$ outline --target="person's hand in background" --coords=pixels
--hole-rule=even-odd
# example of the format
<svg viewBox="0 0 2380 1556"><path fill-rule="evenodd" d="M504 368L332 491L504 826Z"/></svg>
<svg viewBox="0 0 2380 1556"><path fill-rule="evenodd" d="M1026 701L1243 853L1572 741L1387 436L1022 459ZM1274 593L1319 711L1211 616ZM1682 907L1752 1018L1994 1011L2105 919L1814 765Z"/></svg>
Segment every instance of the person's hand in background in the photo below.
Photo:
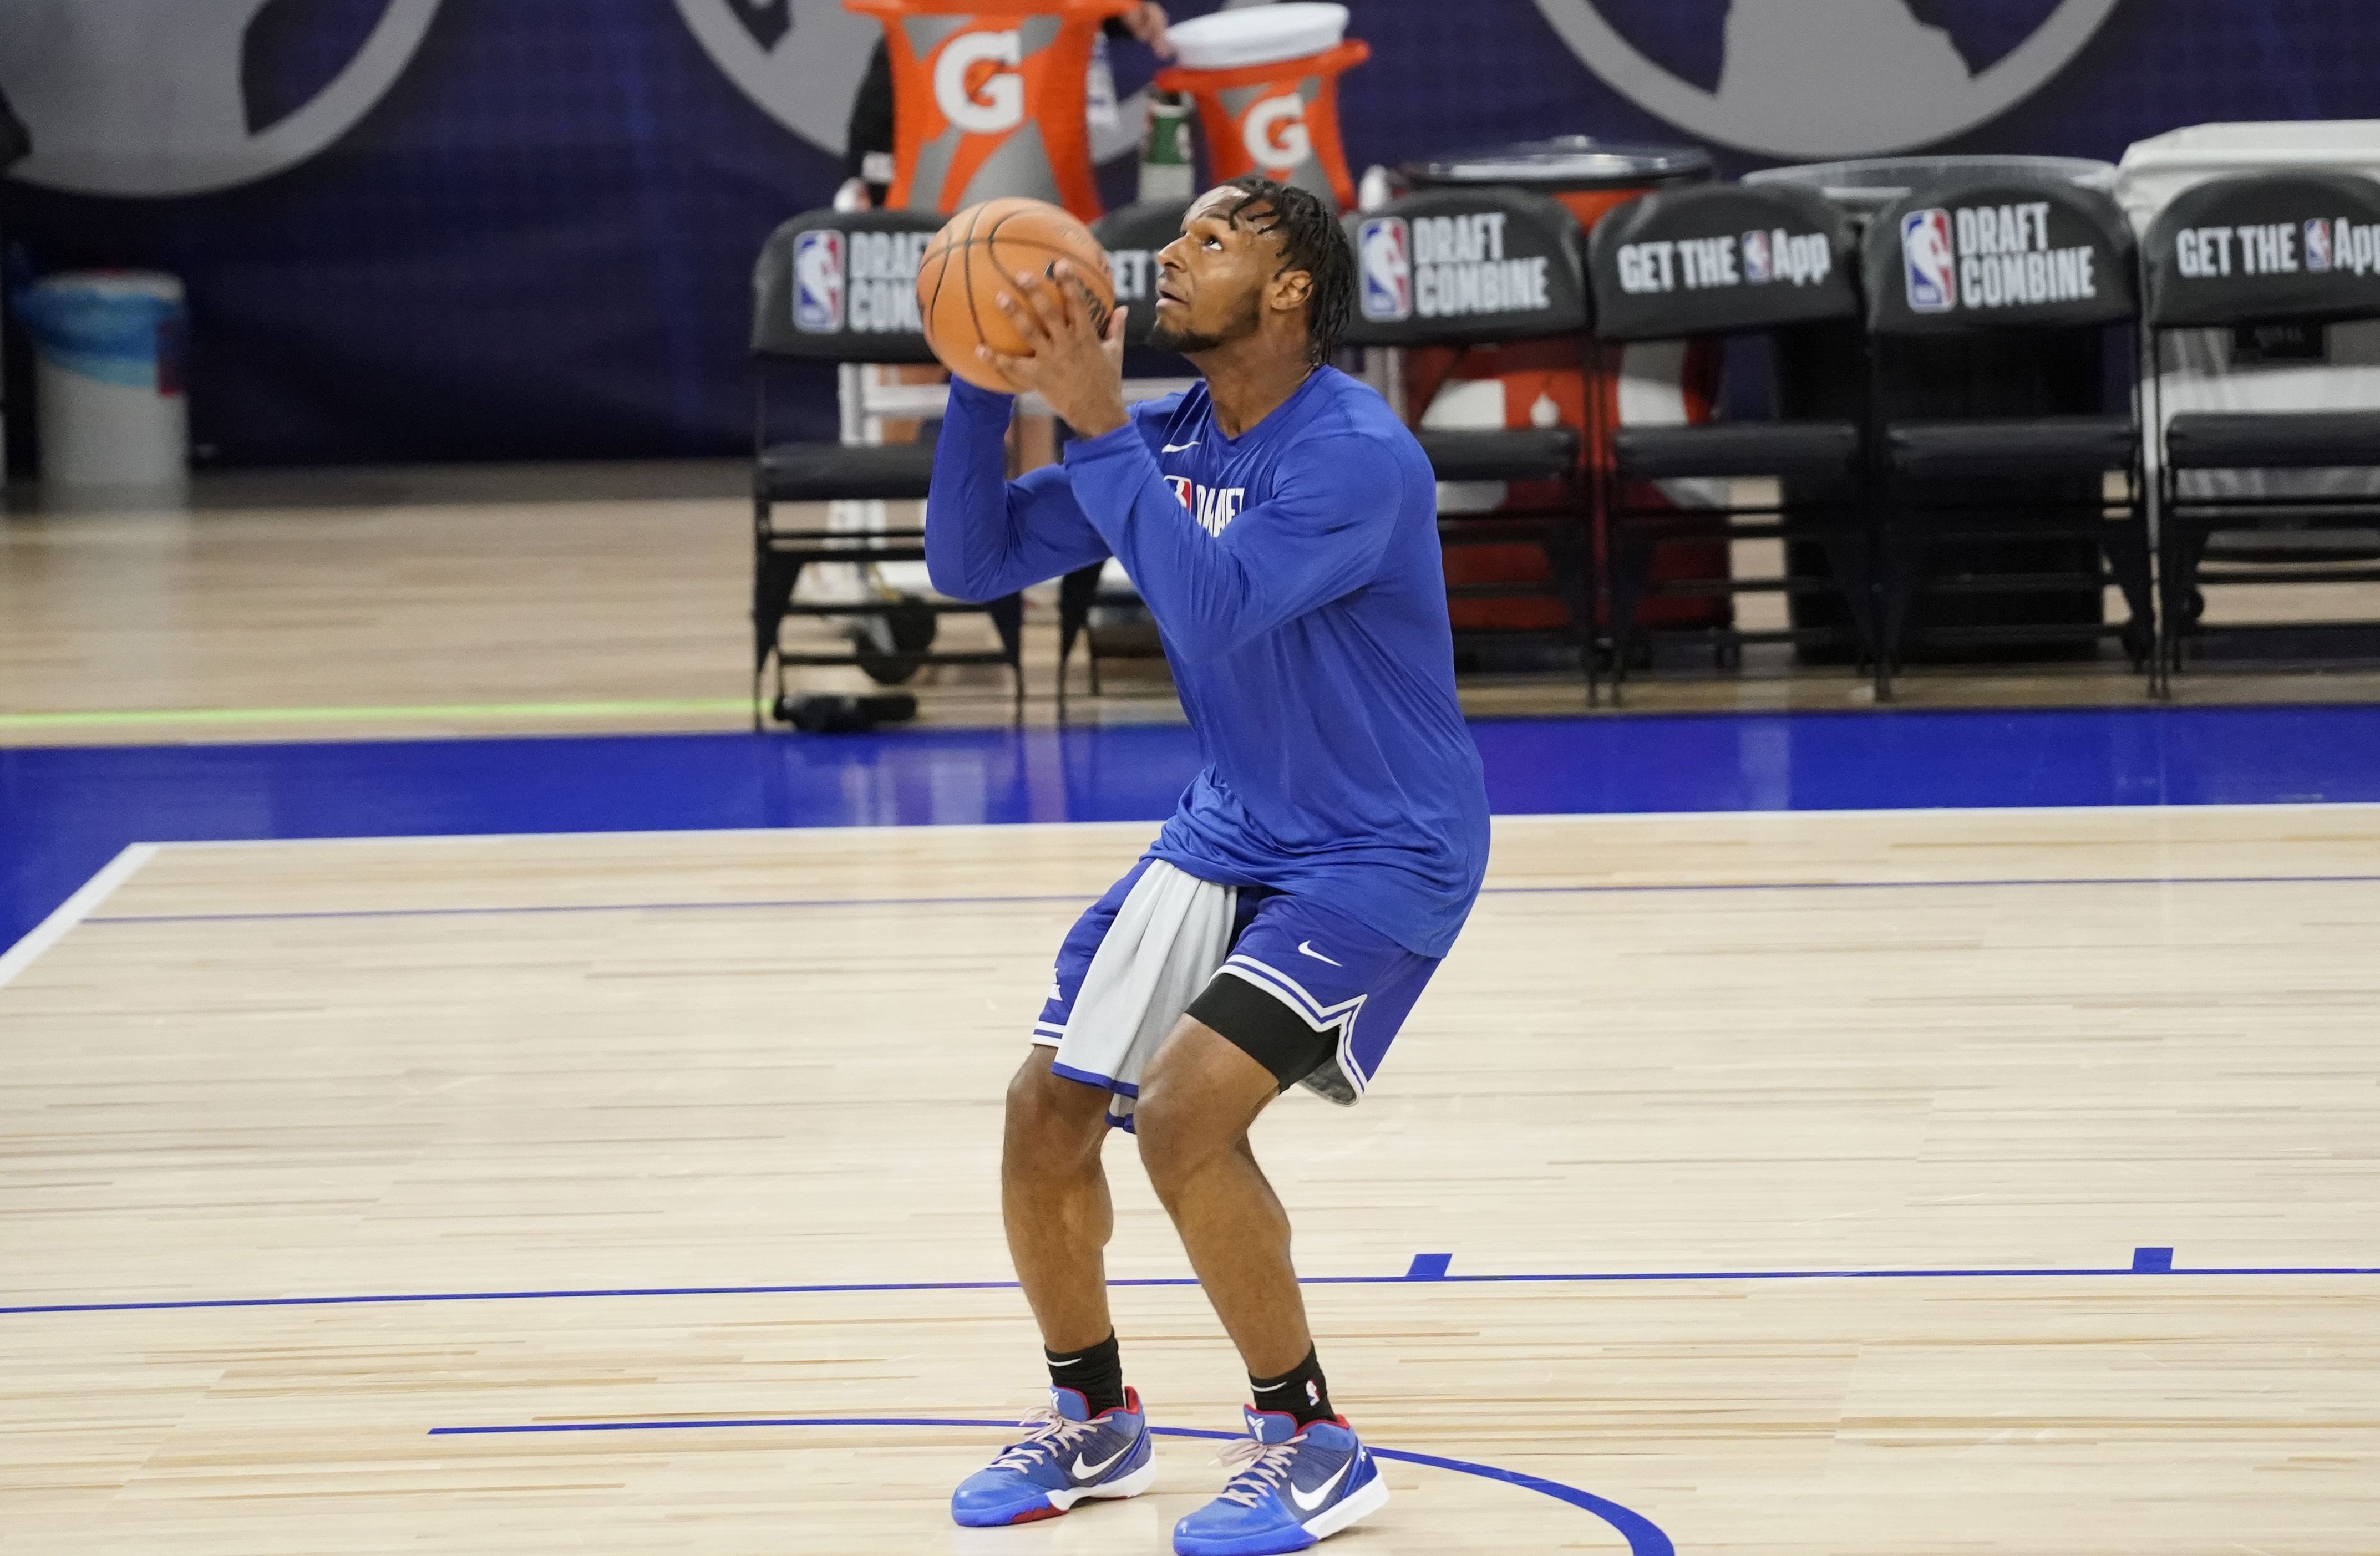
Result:
<svg viewBox="0 0 2380 1556"><path fill-rule="evenodd" d="M1174 53L1166 37L1169 19L1164 7L1153 0L1144 0L1120 18L1126 31L1135 40L1149 46L1160 59L1171 59Z"/></svg>

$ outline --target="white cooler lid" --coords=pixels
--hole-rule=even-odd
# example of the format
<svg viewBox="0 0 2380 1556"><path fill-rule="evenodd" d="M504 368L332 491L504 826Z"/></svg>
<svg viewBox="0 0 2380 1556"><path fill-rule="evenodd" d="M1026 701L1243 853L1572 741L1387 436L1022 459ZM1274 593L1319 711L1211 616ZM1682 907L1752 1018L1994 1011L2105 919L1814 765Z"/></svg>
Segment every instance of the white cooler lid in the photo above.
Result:
<svg viewBox="0 0 2380 1556"><path fill-rule="evenodd" d="M2143 230L2164 205L2183 190L2207 179L2230 174L2301 169L2345 171L2380 178L2380 119L2365 120L2217 123L2184 127L2133 143L2122 153L2116 195L2136 227Z"/></svg>
<svg viewBox="0 0 2380 1556"><path fill-rule="evenodd" d="M1284 3L1217 12L1172 26L1166 33L1182 66L1197 69L1222 70L1288 61L1321 53L1342 42L1350 16L1344 5L1290 0Z"/></svg>

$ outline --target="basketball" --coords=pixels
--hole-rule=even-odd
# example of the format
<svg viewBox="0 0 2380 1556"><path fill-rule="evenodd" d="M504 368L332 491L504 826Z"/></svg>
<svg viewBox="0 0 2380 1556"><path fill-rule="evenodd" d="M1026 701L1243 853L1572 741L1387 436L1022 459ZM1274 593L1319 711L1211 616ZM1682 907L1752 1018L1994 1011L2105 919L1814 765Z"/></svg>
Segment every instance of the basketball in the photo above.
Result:
<svg viewBox="0 0 2380 1556"><path fill-rule="evenodd" d="M983 389L1013 393L1020 387L974 354L979 344L1004 354L1023 355L1025 344L996 302L1002 290L1014 291L1014 276L1021 271L1047 274L1059 259L1071 260L1080 291L1089 299L1094 324L1104 332L1114 292L1104 250L1085 224L1059 207L1033 199L1005 198L985 201L961 211L931 239L918 267L917 286L924 333L936 356L957 376Z"/></svg>

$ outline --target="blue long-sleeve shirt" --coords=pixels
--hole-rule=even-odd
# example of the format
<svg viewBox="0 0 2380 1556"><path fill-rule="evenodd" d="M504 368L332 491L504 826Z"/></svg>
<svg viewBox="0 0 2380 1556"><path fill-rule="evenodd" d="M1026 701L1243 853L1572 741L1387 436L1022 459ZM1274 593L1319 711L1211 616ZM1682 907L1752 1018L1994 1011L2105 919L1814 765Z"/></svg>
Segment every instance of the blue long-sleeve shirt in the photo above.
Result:
<svg viewBox="0 0 2380 1556"><path fill-rule="evenodd" d="M1292 891L1361 921L1420 955L1443 956L1476 897L1488 849L1488 809L1478 756L1456 702L1432 471L1416 442L1369 387L1326 367L1237 440L1221 434L1204 386L1135 407L1126 427L1068 445L1063 464L1005 481L1003 441L1013 399L955 381L937 447L925 545L934 587L963 599L990 599L1114 555L1134 581L1160 630L1182 702L1207 761L1151 850L1199 878Z"/></svg>

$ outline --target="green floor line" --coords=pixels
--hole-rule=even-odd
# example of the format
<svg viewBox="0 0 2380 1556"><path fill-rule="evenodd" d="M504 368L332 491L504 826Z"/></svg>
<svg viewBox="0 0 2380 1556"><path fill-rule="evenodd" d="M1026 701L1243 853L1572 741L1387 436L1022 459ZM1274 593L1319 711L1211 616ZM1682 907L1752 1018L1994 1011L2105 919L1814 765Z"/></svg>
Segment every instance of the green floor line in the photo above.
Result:
<svg viewBox="0 0 2380 1556"><path fill-rule="evenodd" d="M748 713L752 705L745 698L692 698L681 699L374 706L277 707L237 709L137 710L0 714L0 731L100 727L205 724L346 722L442 719L555 718L735 712Z"/></svg>

